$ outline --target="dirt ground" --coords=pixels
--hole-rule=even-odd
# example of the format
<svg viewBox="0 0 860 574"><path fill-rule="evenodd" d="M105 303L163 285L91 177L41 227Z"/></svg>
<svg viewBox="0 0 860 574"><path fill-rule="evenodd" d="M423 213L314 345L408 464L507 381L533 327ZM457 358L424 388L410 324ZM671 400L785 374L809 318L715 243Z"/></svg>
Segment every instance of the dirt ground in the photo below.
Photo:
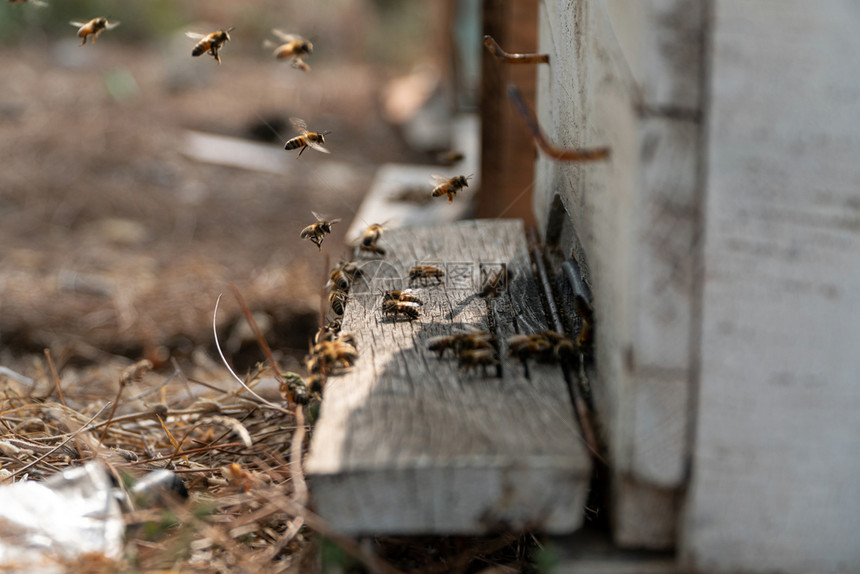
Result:
<svg viewBox="0 0 860 574"><path fill-rule="evenodd" d="M362 63L325 61L306 74L285 64L225 47L221 67L210 57L191 59L186 38L175 38L162 50L118 43L107 31L95 46L78 47L75 38L5 50L0 61L0 77L5 78L0 104L0 364L27 370L48 347L60 364L96 361L107 352L135 360L146 356L161 365L170 357L186 358L196 346L212 350L211 320L216 297L234 282L255 310L269 315L269 342L294 368L317 321L326 254L334 261L343 254L341 238L379 163L417 159L380 115L380 90L391 73ZM297 163L291 177L201 163L183 154L186 129L247 138L268 138L272 147L283 148L280 138L292 137L289 116L301 116L329 131L330 157L310 150L297 161L294 153L284 152L283 161ZM313 221L311 210L343 219L321 252L298 236L301 229ZM225 296L218 319L226 340L240 315L232 296ZM324 169L333 157L340 169ZM239 344L235 338L227 345L235 352Z"/></svg>

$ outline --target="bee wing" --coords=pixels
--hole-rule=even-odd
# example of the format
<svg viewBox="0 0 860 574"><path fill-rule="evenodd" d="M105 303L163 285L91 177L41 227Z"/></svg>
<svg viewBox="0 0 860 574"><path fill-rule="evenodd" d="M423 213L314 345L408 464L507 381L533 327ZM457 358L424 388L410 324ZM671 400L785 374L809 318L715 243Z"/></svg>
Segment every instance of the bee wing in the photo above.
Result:
<svg viewBox="0 0 860 574"><path fill-rule="evenodd" d="M206 35L194 32L187 31L185 34L187 37L196 40L200 40L206 37Z"/></svg>
<svg viewBox="0 0 860 574"><path fill-rule="evenodd" d="M308 132L307 125L305 121L299 118L291 117L290 121L296 130L302 135Z"/></svg>
<svg viewBox="0 0 860 574"><path fill-rule="evenodd" d="M76 27L82 27L86 25L87 24L82 22L76 21L70 21L69 24Z"/></svg>
<svg viewBox="0 0 860 574"><path fill-rule="evenodd" d="M321 222L326 220L325 219L325 218L317 212L315 211L311 211L311 212L316 219Z"/></svg>
<svg viewBox="0 0 860 574"><path fill-rule="evenodd" d="M431 181L432 183L437 185L443 183L449 182L449 178L438 174L434 174L432 175L431 176Z"/></svg>
<svg viewBox="0 0 860 574"><path fill-rule="evenodd" d="M304 40L302 37L295 34L290 34L286 33L281 30L277 29L273 29L272 33L285 43Z"/></svg>
<svg viewBox="0 0 860 574"><path fill-rule="evenodd" d="M113 23L108 23L105 28L106 30L110 30L115 28L121 24L121 22L111 22Z"/></svg>
<svg viewBox="0 0 860 574"><path fill-rule="evenodd" d="M308 139L307 144L314 149L321 152L329 154L331 152L330 151L321 145Z"/></svg>

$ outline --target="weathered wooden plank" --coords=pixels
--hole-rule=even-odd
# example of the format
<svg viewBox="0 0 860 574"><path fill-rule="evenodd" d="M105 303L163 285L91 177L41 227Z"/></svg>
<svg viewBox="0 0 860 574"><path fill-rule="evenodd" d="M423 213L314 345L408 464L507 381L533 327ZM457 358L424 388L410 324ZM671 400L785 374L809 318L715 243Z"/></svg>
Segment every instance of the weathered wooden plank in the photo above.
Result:
<svg viewBox="0 0 860 574"><path fill-rule="evenodd" d="M544 0L541 4L541 51L550 53L550 67L539 69L539 119L556 144L567 147L609 145L613 151L610 161L598 164L565 164L538 157L535 211L546 232L547 241L557 241L562 258L575 258L593 292L597 324L596 378L591 386L610 456L616 497L614 529L616 541L627 546L671 547L676 526L674 505L666 505L666 493L683 486L687 470L695 272L698 252L700 187L700 58L704 19L703 3L656 0L634 3L610 0ZM650 517L641 509L669 509ZM673 46L684 46L684 54L673 53Z"/></svg>
<svg viewBox="0 0 860 574"><path fill-rule="evenodd" d="M569 532L580 526L590 472L590 461L576 424L566 384L559 367L529 367L528 373L511 359L503 357L500 379L495 369L463 371L452 358L439 359L427 349L427 339L465 328L495 329L502 338L513 332L535 332L547 328L533 280L521 221L470 221L452 225L390 230L384 235L385 259L363 264L368 282L354 286L344 317L343 330L355 333L360 356L352 372L329 379L306 466L317 510L339 530L352 534L481 533L500 525L538 527L550 532ZM416 286L425 302L422 316L417 320L392 322L379 316L379 289L405 286L406 271L417 262L443 265L447 274L444 283ZM511 286L490 305L477 295L485 273L506 265Z"/></svg>
<svg viewBox="0 0 860 574"><path fill-rule="evenodd" d="M707 197L700 380L691 484L681 554L694 570L712 572L856 572L860 566L860 456L860 352L860 176L858 126L860 119L860 37L857 33L860 5L852 2L823 2L718 0L713 3L714 22L708 145Z"/></svg>

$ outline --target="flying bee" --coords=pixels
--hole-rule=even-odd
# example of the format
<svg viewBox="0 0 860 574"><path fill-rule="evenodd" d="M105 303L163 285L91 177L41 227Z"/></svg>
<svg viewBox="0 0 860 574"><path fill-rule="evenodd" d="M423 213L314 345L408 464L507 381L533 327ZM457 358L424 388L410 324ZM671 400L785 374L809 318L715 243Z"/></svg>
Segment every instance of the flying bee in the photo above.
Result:
<svg viewBox="0 0 860 574"><path fill-rule="evenodd" d="M420 317L420 304L413 302L404 302L393 300L383 301L382 308L382 313L387 316L392 317L396 321L401 315L406 316L410 321Z"/></svg>
<svg viewBox="0 0 860 574"><path fill-rule="evenodd" d="M100 18L95 18L85 23L74 21L70 21L70 25L78 27L77 35L83 39L81 46L86 44L88 36L92 35L92 40L94 44L102 31L112 29L118 26L121 23L117 22L110 23L105 17L98 17Z"/></svg>
<svg viewBox="0 0 860 574"><path fill-rule="evenodd" d="M383 302L391 300L395 301L416 303L419 305L423 305L424 303L413 289L406 289L404 290L391 290L383 292Z"/></svg>
<svg viewBox="0 0 860 574"><path fill-rule="evenodd" d="M437 184L431 193L432 197L439 197L443 195L447 195L449 203L452 203L455 196L461 189L468 186L467 180L473 176L456 176L449 179L445 178L442 176L434 175L433 178Z"/></svg>
<svg viewBox="0 0 860 574"><path fill-rule="evenodd" d="M361 252L366 253L377 255L384 257L386 255L387 251L383 248L375 244L370 245L366 245L359 243L358 247Z"/></svg>
<svg viewBox="0 0 860 574"><path fill-rule="evenodd" d="M342 220L338 218L331 220L327 220L317 213L312 211L312 213L317 220L317 222L307 226L301 231L300 236L303 239L308 239L320 249L325 236L331 233L331 226Z"/></svg>
<svg viewBox="0 0 860 574"><path fill-rule="evenodd" d="M361 237L360 240L361 245L366 246L375 246L377 242L382 235L384 228L382 224L372 224L366 228Z"/></svg>
<svg viewBox="0 0 860 574"><path fill-rule="evenodd" d="M409 282L411 284L419 280L424 281L431 279L435 279L437 283L442 283L442 278L445 274L444 270L434 265L417 265L408 270Z"/></svg>
<svg viewBox="0 0 860 574"><path fill-rule="evenodd" d="M293 372L288 372L281 375L283 380L280 384L280 392L283 397L290 402L293 402L300 405L305 405L309 403L308 389L304 380L297 374Z"/></svg>
<svg viewBox="0 0 860 574"><path fill-rule="evenodd" d="M330 153L330 151L324 147L325 141L325 136L331 131L315 132L308 131L307 126L305 121L298 118L290 118L290 120L296 130L300 135L288 140L285 145L285 150L291 150L301 148L296 158L300 157L309 146L323 153Z"/></svg>
<svg viewBox="0 0 860 574"><path fill-rule="evenodd" d="M461 369L472 369L477 367L481 368L483 373L486 374L486 367L499 365L499 361L494 349L483 349L462 350L458 355L458 364Z"/></svg>
<svg viewBox="0 0 860 574"><path fill-rule="evenodd" d="M336 315L343 315L346 303L348 300L348 296L346 292L335 289L330 292L329 299L330 306Z"/></svg>
<svg viewBox="0 0 860 574"><path fill-rule="evenodd" d="M302 60L302 57L309 55L313 52L313 44L300 36L292 34L287 34L274 28L271 33L276 36L282 43L278 44L270 40L264 40L264 47L273 48L273 56L277 59L281 60L288 59L292 60L292 66L306 71L310 71L310 67Z"/></svg>
<svg viewBox="0 0 860 574"><path fill-rule="evenodd" d="M231 27L226 30L220 29L218 31L205 35L193 32L186 32L186 36L199 42L192 49L192 56L197 57L207 52L213 56L220 65L221 63L219 52L225 43L231 40L229 33L235 27Z"/></svg>

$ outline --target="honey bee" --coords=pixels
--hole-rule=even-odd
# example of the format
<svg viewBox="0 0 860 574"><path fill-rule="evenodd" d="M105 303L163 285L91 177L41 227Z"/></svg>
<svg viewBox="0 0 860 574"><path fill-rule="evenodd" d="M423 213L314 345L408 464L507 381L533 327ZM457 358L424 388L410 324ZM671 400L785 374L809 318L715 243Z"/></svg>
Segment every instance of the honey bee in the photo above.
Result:
<svg viewBox="0 0 860 574"><path fill-rule="evenodd" d="M456 354L466 350L471 350L484 349L495 350L493 343L494 339L492 335L485 331L472 331L464 333L455 333L450 335L434 337L428 340L428 349L437 353L439 359L444 355L445 351L450 350Z"/></svg>
<svg viewBox="0 0 860 574"><path fill-rule="evenodd" d="M324 147L325 141L325 136L331 131L315 132L308 131L307 126L305 121L298 118L290 118L291 123L300 135L288 140L285 145L285 150L291 150L301 148L296 158L300 157L309 146L323 153L330 153L330 151Z"/></svg>
<svg viewBox="0 0 860 574"><path fill-rule="evenodd" d="M199 42L192 49L192 56L197 57L207 52L213 56L220 65L221 63L219 52L225 43L231 40L229 33L235 27L231 27L226 30L221 29L215 32L205 35L192 32L186 32L186 36Z"/></svg>
<svg viewBox="0 0 860 574"><path fill-rule="evenodd" d="M348 300L348 296L346 292L335 289L330 292L329 299L330 306L336 315L343 315L346 303Z"/></svg>
<svg viewBox="0 0 860 574"><path fill-rule="evenodd" d="M494 349L481 348L461 351L458 355L458 364L461 369L470 369L480 367L485 375L486 373L486 367L499 365L499 361Z"/></svg>
<svg viewBox="0 0 860 574"><path fill-rule="evenodd" d="M449 203L452 203L455 196L461 189L468 186L467 180L473 176L457 176L447 179L442 176L434 175L433 178L437 184L431 193L432 197L439 197L443 195L447 195Z"/></svg>
<svg viewBox="0 0 860 574"><path fill-rule="evenodd" d="M422 305L424 303L413 289L406 289L404 290L391 290L383 292L383 302L391 300L396 301L417 303L418 305Z"/></svg>
<svg viewBox="0 0 860 574"><path fill-rule="evenodd" d="M348 291L354 279L361 275L361 270L357 268L355 264L351 262L340 261L331 271L329 277L329 283L337 289L344 291Z"/></svg>
<svg viewBox="0 0 860 574"><path fill-rule="evenodd" d="M308 226L301 231L300 236L303 239L308 239L320 249L325 236L331 233L331 226L342 220L338 218L331 220L327 220L314 211L311 212L318 221Z"/></svg>
<svg viewBox="0 0 860 574"><path fill-rule="evenodd" d="M382 235L384 228L382 224L372 224L365 229L360 240L362 246L375 246L377 242Z"/></svg>
<svg viewBox="0 0 860 574"><path fill-rule="evenodd" d="M385 300L382 305L382 313L387 316L392 317L396 321L401 315L406 316L410 321L420 317L420 304L413 302L404 302L393 300Z"/></svg>
<svg viewBox="0 0 860 574"><path fill-rule="evenodd" d="M300 405L306 405L309 401L308 388L305 382L297 373L292 372L288 372L281 375L283 380L280 384L280 393L283 398L289 402L293 402Z"/></svg>
<svg viewBox="0 0 860 574"><path fill-rule="evenodd" d="M78 27L77 35L83 39L81 46L86 44L88 36L92 35L92 40L94 44L102 31L112 29L118 26L121 23L117 22L110 23L105 17L98 17L100 18L95 18L85 23L74 21L70 21L70 25Z"/></svg>
<svg viewBox="0 0 860 574"><path fill-rule="evenodd" d="M387 252L384 248L374 244L370 245L359 244L358 247L361 252L377 255L384 257Z"/></svg>
<svg viewBox="0 0 860 574"><path fill-rule="evenodd" d="M541 335L526 335L523 334L510 337L507 341L510 356L515 357L524 363L528 358L535 358L539 360L546 361L552 355L553 345L550 341Z"/></svg>
<svg viewBox="0 0 860 574"><path fill-rule="evenodd" d="M264 40L264 46L274 48L273 55L278 60L288 59L292 60L292 66L310 72L310 68L301 58L311 54L313 50L313 44L300 36L292 34L288 34L273 28L272 33L283 43L277 44L269 40Z"/></svg>
<svg viewBox="0 0 860 574"><path fill-rule="evenodd" d="M324 341L317 344L312 348L312 356L316 357L323 373L329 374L337 370L349 368L353 366L358 355L356 349L350 344L344 341L338 340L333 341Z"/></svg>
<svg viewBox="0 0 860 574"><path fill-rule="evenodd" d="M420 280L423 282L429 279L435 279L437 283L442 283L442 278L445 274L444 270L434 265L417 265L408 270L409 280L410 284Z"/></svg>
<svg viewBox="0 0 860 574"><path fill-rule="evenodd" d="M311 373L308 377L306 382L309 390L313 393L321 393L323 389L324 385L324 378L322 374L318 373Z"/></svg>

